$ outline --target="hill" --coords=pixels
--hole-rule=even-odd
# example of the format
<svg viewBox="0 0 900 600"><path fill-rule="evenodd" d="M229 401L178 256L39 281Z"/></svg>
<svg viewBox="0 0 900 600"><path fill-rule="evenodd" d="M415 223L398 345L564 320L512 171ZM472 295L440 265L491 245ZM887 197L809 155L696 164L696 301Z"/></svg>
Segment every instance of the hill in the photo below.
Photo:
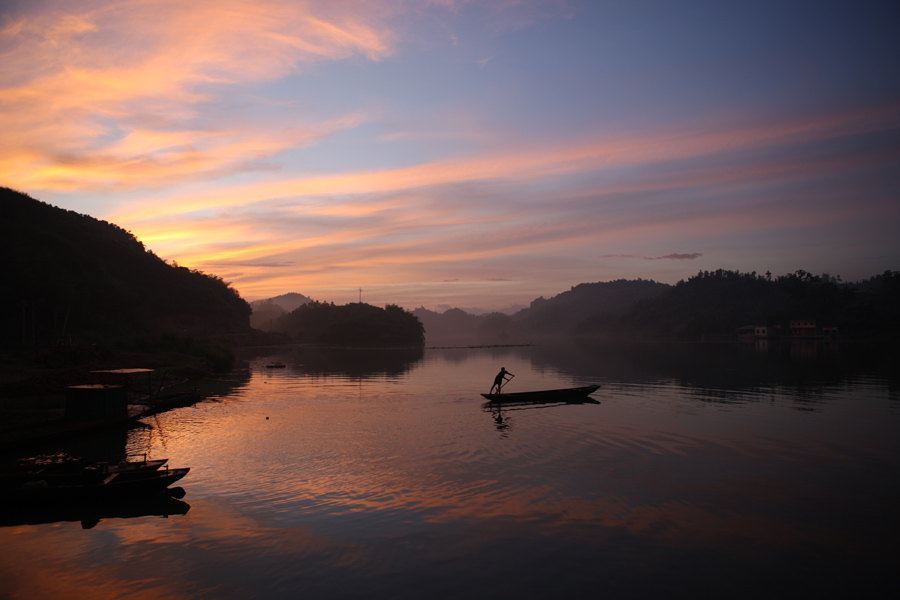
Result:
<svg viewBox="0 0 900 600"><path fill-rule="evenodd" d="M650 280L621 280L607 282L583 283L548 299L541 297L532 301L529 307L522 309L510 316L502 313L475 315L456 308L440 313L420 307L412 312L423 322L427 337L433 342L457 342L464 339L472 342L487 343L514 343L531 342L547 336L572 335L586 318L601 314L614 319L637 301L657 296L668 290L671 286Z"/></svg>
<svg viewBox="0 0 900 600"><path fill-rule="evenodd" d="M250 323L253 328L259 329L265 331L273 331L274 324L276 320L285 314L293 311L299 307L312 301L312 299L302 294L291 292L271 298L253 301L250 305L252 309L252 313L250 317Z"/></svg>
<svg viewBox="0 0 900 600"><path fill-rule="evenodd" d="M681 281L661 295L637 302L620 316L595 315L582 322L578 328L585 334L696 339L711 335L732 335L742 326L765 325L787 334L791 320L812 320L818 332L824 327L837 327L842 338L864 339L900 337L900 273L889 271L859 283L845 283L826 274L814 275L803 270L777 277L719 269L715 271L703 271L685 281Z"/></svg>
<svg viewBox="0 0 900 600"><path fill-rule="evenodd" d="M309 302L275 320L273 331L288 333L296 342L335 345L366 346L423 346L425 337L422 323L411 313L395 305L387 305L384 309L363 303L355 303L339 306L321 302Z"/></svg>
<svg viewBox="0 0 900 600"><path fill-rule="evenodd" d="M512 316L520 330L541 334L571 334L586 319L600 314L610 319L622 313L636 302L659 296L672 287L666 284L644 279L631 280L620 279L608 282L583 283L548 299L541 297L534 300L529 307Z"/></svg>
<svg viewBox="0 0 900 600"><path fill-rule="evenodd" d="M736 337L739 327L764 325L777 336L789 335L791 320L808 320L815 323L814 332L821 336L823 327L837 328L842 339L895 339L900 336L900 273L889 271L857 283L846 283L827 274L817 275L802 271L775 277L720 269L715 271L704 271L673 286L640 279L581 284L548 299L536 298L528 308L509 316L503 314L473 315L459 309L438 313L421 307L412 312L423 322L430 343L513 343L536 342L549 336L566 336L698 340L705 337L727 339Z"/></svg>
<svg viewBox="0 0 900 600"><path fill-rule="evenodd" d="M0 252L4 265L4 292L0 297L0 345L7 348L57 345L63 339L76 344L121 341L168 332L183 336L210 336L249 332L250 305L231 286L219 277L166 262L149 250L129 232L111 223L44 203L8 188L0 188Z"/></svg>

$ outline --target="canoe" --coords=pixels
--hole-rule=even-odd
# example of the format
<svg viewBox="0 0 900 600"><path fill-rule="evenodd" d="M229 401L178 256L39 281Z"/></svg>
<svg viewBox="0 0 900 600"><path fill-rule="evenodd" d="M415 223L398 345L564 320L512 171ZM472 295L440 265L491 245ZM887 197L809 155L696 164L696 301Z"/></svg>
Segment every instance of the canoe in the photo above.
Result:
<svg viewBox="0 0 900 600"><path fill-rule="evenodd" d="M589 385L581 387L549 390L535 391L512 393L490 394L480 394L485 398L492 402L500 403L513 402L564 402L576 400L586 397L600 388L600 385Z"/></svg>
<svg viewBox="0 0 900 600"><path fill-rule="evenodd" d="M190 468L169 469L163 470L138 470L120 471L109 474L84 472L81 476L63 477L41 477L37 475L27 481L7 481L0 488L0 506L12 504L28 503L107 500L137 496L160 492L188 474Z"/></svg>
<svg viewBox="0 0 900 600"><path fill-rule="evenodd" d="M124 474L147 471L156 471L160 469L167 463L168 459L133 461L123 461L113 464L105 462L89 463L80 458L67 458L63 460L41 463L24 463L16 466L0 468L0 487L14 483L25 483L30 480L77 481L95 479L116 473Z"/></svg>

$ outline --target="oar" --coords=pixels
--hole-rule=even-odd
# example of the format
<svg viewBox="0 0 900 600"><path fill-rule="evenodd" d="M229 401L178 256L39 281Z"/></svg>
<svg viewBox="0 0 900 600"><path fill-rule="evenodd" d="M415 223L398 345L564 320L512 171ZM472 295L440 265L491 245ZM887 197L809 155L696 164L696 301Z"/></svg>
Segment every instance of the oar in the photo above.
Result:
<svg viewBox="0 0 900 600"><path fill-rule="evenodd" d="M506 385L515 375L510 373L506 373L509 375L509 379L504 379L498 389L498 393L502 393L502 387Z"/></svg>

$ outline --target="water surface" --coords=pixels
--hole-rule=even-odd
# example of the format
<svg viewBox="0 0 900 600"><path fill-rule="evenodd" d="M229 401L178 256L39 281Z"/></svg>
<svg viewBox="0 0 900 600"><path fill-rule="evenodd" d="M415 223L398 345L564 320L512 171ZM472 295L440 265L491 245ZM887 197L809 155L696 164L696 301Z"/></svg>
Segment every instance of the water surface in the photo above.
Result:
<svg viewBox="0 0 900 600"><path fill-rule="evenodd" d="M79 521L0 527L0 596L7 598L490 598L540 598L565 594L613 597L787 597L894 590L900 489L900 399L895 354L879 349L813 344L764 347L728 345L570 345L483 349L431 349L423 351L290 349L247 358L246 367L212 389L208 401L146 419L148 426L92 443L57 444L51 449L114 461L127 453L145 453L193 469L183 483L188 514L104 519L88 530ZM516 375L507 392L601 383L595 404L517 406L496 410L481 399L501 365ZM273 360L286 364L284 369L266 369Z"/></svg>

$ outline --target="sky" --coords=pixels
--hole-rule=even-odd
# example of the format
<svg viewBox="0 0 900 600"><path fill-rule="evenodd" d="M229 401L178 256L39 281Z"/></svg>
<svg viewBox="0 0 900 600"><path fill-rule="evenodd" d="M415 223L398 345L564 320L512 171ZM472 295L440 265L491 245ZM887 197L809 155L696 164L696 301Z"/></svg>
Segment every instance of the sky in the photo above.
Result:
<svg viewBox="0 0 900 600"><path fill-rule="evenodd" d="M118 224L165 260L222 277L250 301L296 291L318 300L480 310L499 310L558 294L580 283L641 278L671 283L717 268L782 275L801 269L856 281L900 266L900 7L895 0L753 2L606 0L108 0L3 0L0 11L0 183L51 204Z"/></svg>

